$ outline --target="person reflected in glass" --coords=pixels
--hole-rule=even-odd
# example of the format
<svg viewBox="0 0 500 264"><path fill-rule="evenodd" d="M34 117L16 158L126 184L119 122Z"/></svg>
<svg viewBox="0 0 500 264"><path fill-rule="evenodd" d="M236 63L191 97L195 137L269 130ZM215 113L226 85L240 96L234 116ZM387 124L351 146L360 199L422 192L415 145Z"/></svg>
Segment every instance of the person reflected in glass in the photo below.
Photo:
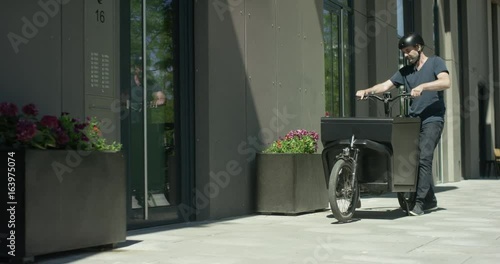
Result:
<svg viewBox="0 0 500 264"><path fill-rule="evenodd" d="M163 107L166 103L166 96L160 86L156 85L154 78L147 78L147 84L146 100L144 100L144 73L142 63L142 57L134 56L131 61L130 109L131 113L131 131L133 140L131 140L131 157L134 161L131 166L132 194L136 201L132 200L133 208L143 207L145 202L144 183L144 179L143 158L146 153L144 153L144 140L139 140L144 138L144 125L147 126L148 135L147 139L148 153L154 153L148 157L149 184L150 182L148 197L150 196L151 188L158 184L160 190L164 188L161 174L163 173L162 151L164 153L163 140L158 134L162 131L161 112L164 111ZM146 120L144 115L145 107L147 107L148 116Z"/></svg>

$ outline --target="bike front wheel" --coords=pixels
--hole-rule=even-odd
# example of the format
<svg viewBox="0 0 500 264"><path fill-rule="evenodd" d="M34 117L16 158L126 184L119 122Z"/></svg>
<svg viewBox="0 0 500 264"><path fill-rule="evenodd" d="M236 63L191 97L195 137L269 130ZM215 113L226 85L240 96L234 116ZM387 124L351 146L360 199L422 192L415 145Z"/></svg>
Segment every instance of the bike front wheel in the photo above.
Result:
<svg viewBox="0 0 500 264"><path fill-rule="evenodd" d="M328 195L329 195L330 208L335 218L340 222L347 222L352 218L359 198L359 190L356 179L353 180L352 173L353 175L353 167L352 163L339 158L336 162L330 174Z"/></svg>
<svg viewBox="0 0 500 264"><path fill-rule="evenodd" d="M408 213L412 210L416 203L416 192L398 192L397 195L399 204L404 211Z"/></svg>

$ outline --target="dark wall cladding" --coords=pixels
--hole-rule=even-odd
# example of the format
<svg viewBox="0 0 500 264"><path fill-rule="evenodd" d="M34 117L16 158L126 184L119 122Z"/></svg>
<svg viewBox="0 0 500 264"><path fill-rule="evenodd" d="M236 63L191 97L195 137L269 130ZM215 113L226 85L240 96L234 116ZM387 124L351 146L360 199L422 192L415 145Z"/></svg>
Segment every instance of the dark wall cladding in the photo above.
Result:
<svg viewBox="0 0 500 264"><path fill-rule="evenodd" d="M77 117L83 118L90 115L109 119L118 129L119 127L119 103L115 102L119 95L119 70L118 19L118 0L106 1L101 4L97 1L62 1L52 0L42 1L21 0L4 3L0 11L1 18L0 29L1 40L2 62L0 66L0 78L2 82L0 93L0 102L9 101L21 106L30 103L36 104L42 114L58 115L62 112L68 112ZM119 129L112 130L104 136L114 139L119 139ZM99 65L92 65L92 60L98 60ZM97 82L99 86L90 86Z"/></svg>
<svg viewBox="0 0 500 264"><path fill-rule="evenodd" d="M52 8L41 5L37 1L21 0L1 4L9 7L0 8L0 16L3 20L0 24L0 35L3 36L0 41L0 49L2 53L2 62L0 66L0 78L2 82L0 93L0 101L11 101L18 104L35 103L39 106L41 113L61 113L61 58L61 12L55 8L47 13L47 7L50 11Z"/></svg>
<svg viewBox="0 0 500 264"><path fill-rule="evenodd" d="M292 129L305 129L319 131L319 121L324 112L324 83L322 29L322 16L323 1L282 0L260 1L240 0L242 1L214 1L214 4L195 3L195 15L195 65L197 80L195 91L200 102L196 102L197 130L197 160L196 165L197 191L212 190L205 195L210 201L210 205L201 208L200 218L217 218L252 213L254 209L255 177L255 153L260 151L279 136L283 136ZM219 185L212 175L231 174L227 167L237 168L237 175L230 175L228 184ZM209 34L196 30L207 26ZM200 94L209 94L205 97L198 96Z"/></svg>

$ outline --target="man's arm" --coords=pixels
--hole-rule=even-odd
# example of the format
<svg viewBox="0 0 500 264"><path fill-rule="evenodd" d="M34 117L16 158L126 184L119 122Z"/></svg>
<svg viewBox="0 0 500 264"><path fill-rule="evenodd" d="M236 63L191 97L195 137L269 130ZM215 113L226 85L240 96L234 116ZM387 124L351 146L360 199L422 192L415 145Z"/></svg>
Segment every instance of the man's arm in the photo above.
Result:
<svg viewBox="0 0 500 264"><path fill-rule="evenodd" d="M412 89L411 94L412 96L416 97L420 96L423 91L441 91L450 88L451 84L450 77L449 79L449 74L446 72L442 72L437 75L437 79L434 81L426 83L424 83Z"/></svg>
<svg viewBox="0 0 500 264"><path fill-rule="evenodd" d="M360 99L364 99L368 94L377 94L385 92L395 87L395 86L390 79L386 81L378 84L370 88L362 90L358 90L356 93L356 97L360 97Z"/></svg>

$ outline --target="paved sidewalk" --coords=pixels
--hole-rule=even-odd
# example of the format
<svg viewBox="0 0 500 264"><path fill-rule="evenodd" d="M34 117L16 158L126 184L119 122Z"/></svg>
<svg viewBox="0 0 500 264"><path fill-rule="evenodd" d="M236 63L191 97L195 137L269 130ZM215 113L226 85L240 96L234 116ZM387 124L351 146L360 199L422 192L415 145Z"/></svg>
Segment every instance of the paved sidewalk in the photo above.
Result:
<svg viewBox="0 0 500 264"><path fill-rule="evenodd" d="M439 185L437 194L440 210L417 217L405 216L399 207L397 200L393 195L376 197L362 198L362 207L355 212L356 221L346 224L338 224L329 211L293 216L256 215L213 222L200 222L147 229L129 232L126 243L111 251L97 252L85 251L75 251L68 254L46 256L38 259L37 263L111 263L115 264L166 263L184 264L213 263L227 264L234 263L302 263L306 264L319 263L449 263L498 263L500 259L500 180L470 180Z"/></svg>

